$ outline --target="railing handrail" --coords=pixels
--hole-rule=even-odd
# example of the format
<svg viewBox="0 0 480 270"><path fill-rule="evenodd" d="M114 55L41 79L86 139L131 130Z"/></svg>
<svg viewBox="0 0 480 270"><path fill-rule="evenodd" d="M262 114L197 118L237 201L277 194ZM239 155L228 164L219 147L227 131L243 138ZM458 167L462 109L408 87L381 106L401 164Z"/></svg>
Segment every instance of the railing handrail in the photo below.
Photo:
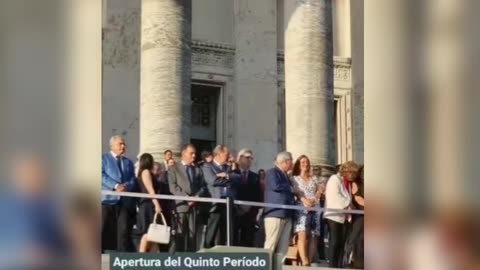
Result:
<svg viewBox="0 0 480 270"><path fill-rule="evenodd" d="M185 196L167 195L155 194L155 195L143 193L131 192L122 192L114 191L102 190L102 195L110 195L131 197L146 198L155 199L178 200L186 201L205 202L209 202L227 204L227 199L216 198L196 197ZM234 205L242 205L262 207L279 208L283 209L298 210L304 210L322 212L328 211L329 212L334 213L357 214L364 215L364 210L353 210L335 209L315 207L307 207L296 205L285 205L269 203L265 203L248 201L234 200Z"/></svg>

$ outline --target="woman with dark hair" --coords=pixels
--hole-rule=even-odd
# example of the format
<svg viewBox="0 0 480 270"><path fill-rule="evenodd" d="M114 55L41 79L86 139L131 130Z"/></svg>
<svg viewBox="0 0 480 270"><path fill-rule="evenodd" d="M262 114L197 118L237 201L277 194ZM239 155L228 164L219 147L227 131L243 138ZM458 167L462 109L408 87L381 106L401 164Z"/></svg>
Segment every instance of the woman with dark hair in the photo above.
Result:
<svg viewBox="0 0 480 270"><path fill-rule="evenodd" d="M260 169L258 172L260 185L262 193L262 194L264 193L265 183L265 175L266 177L265 171L264 169Z"/></svg>
<svg viewBox="0 0 480 270"><path fill-rule="evenodd" d="M297 235L297 246L302 264L304 266L310 266L316 252L318 237L320 234L320 225L321 217L320 212L316 211L315 212L303 210L296 211L294 227L294 231ZM294 165L292 172L293 180L294 192L298 199L297 204L307 207L318 207L320 199L321 191L320 186L318 182L318 178L312 173L310 161L308 157L302 154L297 160Z"/></svg>
<svg viewBox="0 0 480 270"><path fill-rule="evenodd" d="M254 239L254 247L262 248L264 247L265 237L265 231L263 217L264 208L260 208L257 214L256 218L256 222L255 226L256 230ZM265 170L261 168L258 172L262 199L262 203L264 201L263 196L264 196L265 184Z"/></svg>
<svg viewBox="0 0 480 270"><path fill-rule="evenodd" d="M359 268L359 269L364 267L364 260L363 262L364 252L363 248L364 244L364 215L353 215L352 224L352 230L350 238L349 245L352 249L353 256L352 257L353 261L352 266L354 268ZM362 165L359 169L358 173L358 177L353 181L352 186L352 209L357 210L364 210L364 166Z"/></svg>
<svg viewBox="0 0 480 270"><path fill-rule="evenodd" d="M149 225L154 221L155 214L161 214L162 210L158 199L142 198L139 201L139 208L137 216L137 229L141 236L143 235L140 246L139 252L146 252L154 248L146 237ZM145 153L140 156L138 174L137 179L139 188L141 193L145 193L153 195L157 194L158 188L158 182L153 179L152 171L154 168L154 160L152 154Z"/></svg>
<svg viewBox="0 0 480 270"><path fill-rule="evenodd" d="M197 165L200 167L207 163L211 163L213 160L213 155L211 151L202 151L201 154L201 161L199 161Z"/></svg>

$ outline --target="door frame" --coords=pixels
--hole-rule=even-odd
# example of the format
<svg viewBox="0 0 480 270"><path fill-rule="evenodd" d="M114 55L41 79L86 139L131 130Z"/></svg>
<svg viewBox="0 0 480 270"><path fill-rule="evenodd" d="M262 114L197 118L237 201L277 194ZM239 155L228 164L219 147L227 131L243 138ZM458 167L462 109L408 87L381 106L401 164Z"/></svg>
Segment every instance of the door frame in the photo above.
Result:
<svg viewBox="0 0 480 270"><path fill-rule="evenodd" d="M335 121L336 125L336 135L337 135L335 139L336 143L337 164L341 164L346 161L353 160L353 145L352 122L351 97L351 92L347 90L348 91L343 91L339 89L335 89L335 94L334 99L337 104L335 109L336 117Z"/></svg>
<svg viewBox="0 0 480 270"><path fill-rule="evenodd" d="M213 87L219 89L219 93L217 106L216 117L216 121L215 126L216 132L215 137L216 135L215 142L217 144L223 144L224 140L224 114L225 116L224 109L224 102L225 104L224 97L224 89L225 85L221 83L214 81L205 80L192 78L191 85L199 85Z"/></svg>

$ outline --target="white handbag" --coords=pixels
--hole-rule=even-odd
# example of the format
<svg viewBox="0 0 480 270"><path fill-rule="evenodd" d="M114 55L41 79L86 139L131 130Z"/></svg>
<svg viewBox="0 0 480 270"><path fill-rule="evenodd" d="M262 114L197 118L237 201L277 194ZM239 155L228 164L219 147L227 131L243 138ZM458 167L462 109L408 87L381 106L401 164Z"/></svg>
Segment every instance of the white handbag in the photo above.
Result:
<svg viewBox="0 0 480 270"><path fill-rule="evenodd" d="M157 218L157 214L155 214L154 218L153 223L150 224L148 229L147 236L148 241L154 242L162 244L168 244L170 241L171 232L170 234L171 229L167 224L164 216L162 212L160 214L162 218L163 224L164 225L156 223Z"/></svg>

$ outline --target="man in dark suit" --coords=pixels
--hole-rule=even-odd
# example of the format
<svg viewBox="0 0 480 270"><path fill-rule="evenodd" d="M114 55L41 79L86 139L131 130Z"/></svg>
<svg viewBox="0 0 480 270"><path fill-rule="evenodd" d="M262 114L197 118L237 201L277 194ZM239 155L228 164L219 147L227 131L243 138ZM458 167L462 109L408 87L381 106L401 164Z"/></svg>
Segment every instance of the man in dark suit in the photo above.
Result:
<svg viewBox="0 0 480 270"><path fill-rule="evenodd" d="M133 245L131 238L131 230L135 220L135 202L132 198L109 195L102 195L102 251L109 250L115 250L124 252L128 251L132 251ZM102 190L125 192L131 192L136 190L136 182L134 165L132 161L125 157L126 145L124 138L117 135L110 138L110 145L111 151L102 155Z"/></svg>
<svg viewBox="0 0 480 270"><path fill-rule="evenodd" d="M194 144L187 144L182 149L182 160L168 170L168 179L169 189L172 194L177 196L194 197L210 197L201 168L196 167L194 163L196 150ZM203 223L199 214L201 204L194 202L189 202L183 201L176 201L176 215L175 219L176 229L176 251L182 252L191 251L197 251L200 247L201 234L203 231Z"/></svg>
<svg viewBox="0 0 480 270"><path fill-rule="evenodd" d="M229 169L227 163L229 156L229 149L224 145L217 145L213 152L214 158L211 163L205 163L202 168L209 191L213 198L217 198L236 197L236 186L240 180L240 176ZM213 203L210 209L205 240L205 247L208 248L215 246L215 240L218 234L220 239L219 244L224 245L226 241L226 208L225 204L219 204Z"/></svg>
<svg viewBox="0 0 480 270"><path fill-rule="evenodd" d="M293 205L294 199L293 189L287 173L292 167L292 155L288 152L280 152L276 158L276 166L266 172L266 185L264 195L265 203L269 203L285 205ZM287 254L292 224L291 220L293 212L294 211L281 208L272 208L266 207L264 212L265 238L264 248L278 253Z"/></svg>
<svg viewBox="0 0 480 270"><path fill-rule="evenodd" d="M239 167L236 172L241 176L241 180L238 185L237 196L237 200L260 202L263 196L261 192L260 183L258 174L250 170L254 158L252 150L247 149L243 149L238 152L237 161ZM235 209L235 224L234 228L235 246L253 247L253 241L254 241L256 217L258 212L258 208L244 205L238 205Z"/></svg>

